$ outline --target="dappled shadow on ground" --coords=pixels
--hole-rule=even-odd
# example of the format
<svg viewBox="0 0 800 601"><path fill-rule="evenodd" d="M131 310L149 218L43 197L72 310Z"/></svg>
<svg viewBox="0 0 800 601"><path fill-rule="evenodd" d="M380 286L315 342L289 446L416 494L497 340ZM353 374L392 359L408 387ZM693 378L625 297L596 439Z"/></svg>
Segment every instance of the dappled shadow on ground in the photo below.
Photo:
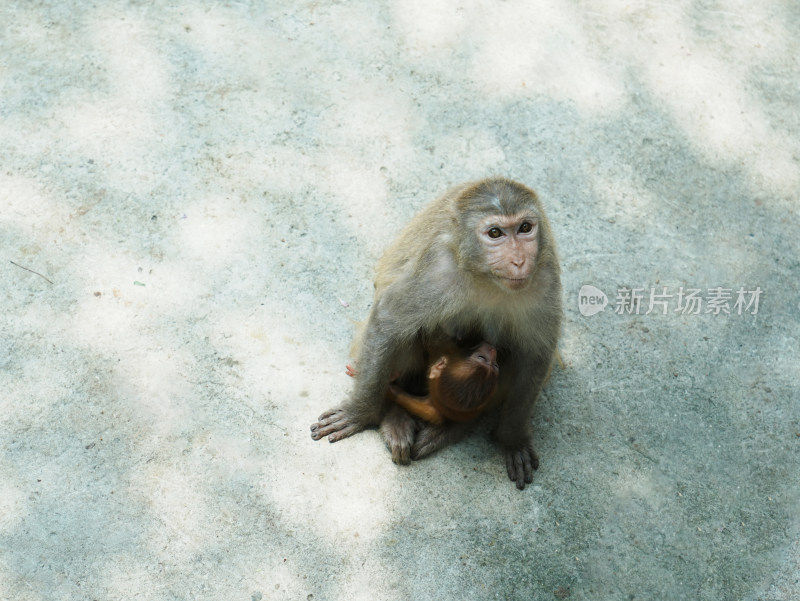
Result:
<svg viewBox="0 0 800 601"><path fill-rule="evenodd" d="M3 8L1 133L6 151L0 181L4 314L0 319L3 453L0 463L0 596L18 599L76 598L418 598L790 599L797 591L793 552L798 494L797 336L798 222L797 24L800 14L780 3L720 8L701 3L604 5L411 3L393 8L364 3L270 7L187 3L166 9L135 2L123 7L57 5ZM533 418L542 465L534 485L521 494L506 480L500 454L481 429L467 441L408 468L395 468L374 431L333 446L310 441L307 424L347 392L342 371L353 322L364 317L371 299L371 267L390 237L423 203L453 183L493 173L507 174L540 190L560 244L567 312L562 351L567 366L556 372ZM766 291L758 315L618 315L612 311L617 288L760 287ZM577 313L576 293L583 284L597 285L613 303L591 319ZM7 261L41 272L51 283Z"/></svg>

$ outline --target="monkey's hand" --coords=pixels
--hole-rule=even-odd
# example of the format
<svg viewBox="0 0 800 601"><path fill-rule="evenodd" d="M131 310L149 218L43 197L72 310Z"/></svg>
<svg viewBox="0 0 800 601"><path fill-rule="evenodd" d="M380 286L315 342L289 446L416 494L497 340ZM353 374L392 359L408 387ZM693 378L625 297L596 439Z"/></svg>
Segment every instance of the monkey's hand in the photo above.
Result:
<svg viewBox="0 0 800 601"><path fill-rule="evenodd" d="M505 449L505 458L508 476L511 480L515 482L518 489L523 490L526 484L532 483L533 479L533 471L537 469L539 464L538 456L528 443L521 447L515 448L510 447Z"/></svg>
<svg viewBox="0 0 800 601"><path fill-rule="evenodd" d="M385 441L392 454L392 461L397 464L406 465L411 462L411 451L417 429L417 423L415 419L399 406L393 406L381 422L380 428Z"/></svg>
<svg viewBox="0 0 800 601"><path fill-rule="evenodd" d="M346 368L345 373L349 376L355 378L358 374L354 361L352 364L346 364ZM402 373L399 371L394 372L390 378L390 382L393 382L399 378Z"/></svg>
<svg viewBox="0 0 800 601"><path fill-rule="evenodd" d="M364 425L352 417L345 408L342 407L330 410L320 415L317 422L311 425L311 437L315 440L319 440L327 436L330 443L332 443L357 433L364 429Z"/></svg>

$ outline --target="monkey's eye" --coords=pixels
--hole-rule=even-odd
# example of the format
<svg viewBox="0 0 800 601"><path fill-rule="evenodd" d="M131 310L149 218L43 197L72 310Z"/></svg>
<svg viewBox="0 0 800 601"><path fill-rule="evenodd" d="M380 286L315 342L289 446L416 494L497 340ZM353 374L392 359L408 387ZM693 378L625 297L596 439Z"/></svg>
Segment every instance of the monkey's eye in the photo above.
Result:
<svg viewBox="0 0 800 601"><path fill-rule="evenodd" d="M529 221L525 221L520 225L519 230L520 233L529 233L533 230L534 224Z"/></svg>
<svg viewBox="0 0 800 601"><path fill-rule="evenodd" d="M501 230L497 227L492 227L487 231L487 235L492 239L496 239L502 236L502 230Z"/></svg>

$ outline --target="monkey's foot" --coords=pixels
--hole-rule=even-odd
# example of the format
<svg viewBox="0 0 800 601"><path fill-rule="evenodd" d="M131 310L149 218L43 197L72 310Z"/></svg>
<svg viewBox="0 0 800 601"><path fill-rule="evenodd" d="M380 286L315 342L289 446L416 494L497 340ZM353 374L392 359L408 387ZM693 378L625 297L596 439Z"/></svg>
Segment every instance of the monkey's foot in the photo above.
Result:
<svg viewBox="0 0 800 601"><path fill-rule="evenodd" d="M338 408L327 411L318 417L318 422L311 425L311 437L315 440L319 440L327 436L330 443L332 443L352 435L364 429L363 426L352 418L343 408Z"/></svg>
<svg viewBox="0 0 800 601"><path fill-rule="evenodd" d="M383 420L380 425L381 432L387 445L391 451L392 455L392 461L397 464L406 465L410 463L411 459L411 451L417 427L416 420L404 410L398 406L393 406Z"/></svg>
<svg viewBox="0 0 800 601"><path fill-rule="evenodd" d="M426 424L418 434L411 451L411 455L414 460L421 459L431 454L442 447L446 446L444 439L444 428L427 425Z"/></svg>
<svg viewBox="0 0 800 601"><path fill-rule="evenodd" d="M508 476L511 480L515 482L518 489L523 490L526 484L532 483L533 479L533 471L538 469L539 463L538 457L534 450L528 444L520 448L505 448L505 458Z"/></svg>
<svg viewBox="0 0 800 601"><path fill-rule="evenodd" d="M411 452L412 459L416 460L421 459L433 453L438 450L456 442L465 436L471 426L470 422L456 423L451 422L441 426L435 426L427 423L418 433Z"/></svg>

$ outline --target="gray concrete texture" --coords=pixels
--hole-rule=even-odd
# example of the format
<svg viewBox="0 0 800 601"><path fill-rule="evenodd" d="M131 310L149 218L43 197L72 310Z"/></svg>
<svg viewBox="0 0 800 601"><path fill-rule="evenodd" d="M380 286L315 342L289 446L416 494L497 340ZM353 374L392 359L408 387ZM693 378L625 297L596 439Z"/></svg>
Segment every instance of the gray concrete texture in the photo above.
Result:
<svg viewBox="0 0 800 601"><path fill-rule="evenodd" d="M800 278L800 4L788 1L562 1L416 0L392 2L5 2L0 3L0 482L0 599L13 601L137 599L308 600L792 600L800 598L800 413L798 409ZM484 426L461 443L407 467L395 466L376 430L333 445L310 440L309 423L349 394L344 368L353 327L370 309L374 263L395 232L425 203L451 185L493 174L509 176L539 190L560 245L566 314L559 366L538 402L533 425L541 464L532 486L516 491ZM609 297L604 312L582 316L577 293L590 284ZM620 303L627 289L639 289L640 307Z"/></svg>

